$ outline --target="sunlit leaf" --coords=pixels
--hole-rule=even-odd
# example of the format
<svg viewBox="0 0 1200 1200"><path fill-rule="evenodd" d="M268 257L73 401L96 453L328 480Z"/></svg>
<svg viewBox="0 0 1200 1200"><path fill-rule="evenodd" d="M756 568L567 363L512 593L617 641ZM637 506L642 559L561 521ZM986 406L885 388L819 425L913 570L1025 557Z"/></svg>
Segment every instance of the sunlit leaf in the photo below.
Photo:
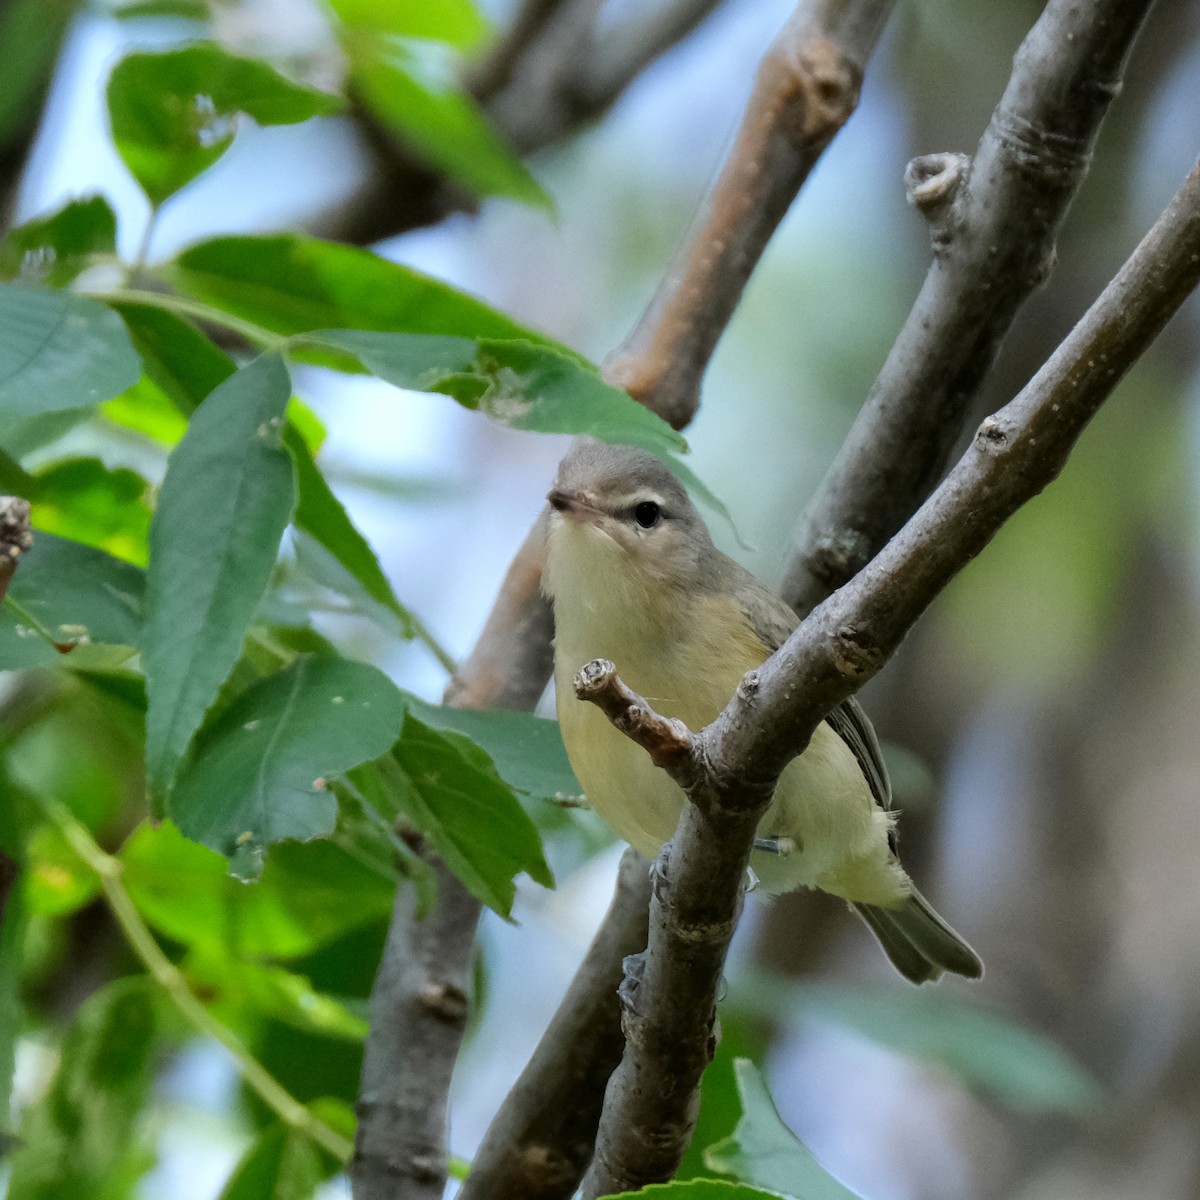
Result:
<svg viewBox="0 0 1200 1200"><path fill-rule="evenodd" d="M407 37L431 39L466 48L477 42L487 30L487 23L472 0L330 0L330 5L344 26Z"/></svg>
<svg viewBox="0 0 1200 1200"><path fill-rule="evenodd" d="M290 378L279 356L266 353L222 383L195 412L186 435L172 453L151 528L143 655L149 701L146 734L147 781L159 811L192 736L239 656L246 629L271 576L282 535L292 512L294 490L291 460L281 443L282 418L290 395Z"/></svg>
<svg viewBox="0 0 1200 1200"><path fill-rule="evenodd" d="M99 889L99 881L94 872L87 867L56 828L44 824L34 831L27 844L28 861L26 871L24 894L29 911L37 915L64 916L76 911L95 897Z"/></svg>
<svg viewBox="0 0 1200 1200"><path fill-rule="evenodd" d="M395 264L365 249L294 234L231 236L211 239L192 246L159 270L174 288L283 335L325 328L391 330L475 337L518 338L547 341L481 301L417 271Z"/></svg>
<svg viewBox="0 0 1200 1200"><path fill-rule="evenodd" d="M342 39L350 60L352 80L357 94L378 120L429 161L477 194L506 196L530 204L550 207L550 200L514 151L505 144L459 81L458 59L447 47L434 41L391 37L360 31L348 32Z"/></svg>
<svg viewBox="0 0 1200 1200"><path fill-rule="evenodd" d="M213 952L224 950L239 956L289 959L308 954L354 929L388 916L394 895L394 881L357 861L327 839L304 843L283 842L274 848L259 879L251 887L229 875L226 857L182 835L171 821L139 827L122 848L123 880L143 916L163 934L185 945Z"/></svg>
<svg viewBox="0 0 1200 1200"><path fill-rule="evenodd" d="M158 1020L153 984L144 977L131 977L111 983L83 1003L63 1043L58 1070L48 1094L29 1115L22 1128L23 1142L11 1159L9 1200L93 1200L97 1197L128 1194L137 1178L151 1165L152 1158L137 1136L137 1118L147 1100L153 1072Z"/></svg>
<svg viewBox="0 0 1200 1200"><path fill-rule="evenodd" d="M115 426L143 435L168 450L177 444L186 430L187 420L164 390L145 374L133 386L100 406L101 415Z"/></svg>
<svg viewBox="0 0 1200 1200"><path fill-rule="evenodd" d="M861 1200L858 1196L828 1173L811 1152L781 1120L761 1074L748 1059L738 1059L734 1066L736 1083L743 1114L733 1135L709 1148L704 1157L709 1167L749 1183L807 1200Z"/></svg>
<svg viewBox="0 0 1200 1200"><path fill-rule="evenodd" d="M218 1200L308 1200L324 1177L319 1156L311 1141L295 1131L281 1125L274 1125L259 1134L238 1164Z"/></svg>
<svg viewBox="0 0 1200 1200"><path fill-rule="evenodd" d="M96 255L116 255L116 218L108 202L98 195L70 201L51 215L34 219L12 230L0 245L0 279L12 279L20 276L24 281L61 287L76 277Z"/></svg>
<svg viewBox="0 0 1200 1200"><path fill-rule="evenodd" d="M397 737L403 718L403 701L397 688L378 669L339 658L303 656L286 669L246 691L201 737L179 778L171 801L170 814L185 834L227 855L236 874L250 877L259 873L267 846L284 839L308 839L328 834L335 827L336 802L326 777L384 754Z"/></svg>
<svg viewBox="0 0 1200 1200"><path fill-rule="evenodd" d="M141 368L123 323L108 307L94 300L67 292L0 283L0 419L8 420L92 405L111 398L135 383Z"/></svg>
<svg viewBox="0 0 1200 1200"><path fill-rule="evenodd" d="M110 469L96 458L73 458L51 464L37 473L37 491L31 514L32 523L36 529L101 549L115 556L140 566L145 564L151 512L148 503L149 484L142 476L126 468Z"/></svg>
<svg viewBox="0 0 1200 1200"><path fill-rule="evenodd" d="M616 1193L613 1200L625 1197L644 1197L650 1200L694 1200L780 1200L781 1195L788 1200L787 1196L776 1191L767 1192L747 1185L708 1179L692 1179L648 1186L637 1191ZM808 1197L798 1196L793 1200L808 1200Z"/></svg>
<svg viewBox="0 0 1200 1200"><path fill-rule="evenodd" d="M113 137L117 150L154 205L158 205L219 159L235 137L237 115L244 113L262 125L291 124L337 111L343 102L337 97L292 83L264 61L236 56L214 42L204 42L162 52L140 52L128 55L112 70L107 93Z"/></svg>

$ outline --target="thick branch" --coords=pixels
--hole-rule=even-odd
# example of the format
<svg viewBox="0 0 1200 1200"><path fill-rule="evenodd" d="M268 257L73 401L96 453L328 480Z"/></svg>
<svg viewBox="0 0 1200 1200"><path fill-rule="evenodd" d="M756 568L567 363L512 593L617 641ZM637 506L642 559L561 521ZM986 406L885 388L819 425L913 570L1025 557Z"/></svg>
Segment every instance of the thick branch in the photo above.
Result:
<svg viewBox="0 0 1200 1200"><path fill-rule="evenodd" d="M666 852L651 908L650 943L628 1027L629 1047L610 1085L592 1168L584 1182L584 1196L592 1198L666 1179L673 1173L690 1128L704 1062L695 1049L710 1037L722 965L737 914L752 838L784 766L803 748L824 716L877 672L927 606L957 572L981 550L1010 515L1057 476L1086 423L1200 280L1200 162L1166 212L1061 347L1015 399L982 424L972 446L936 491L874 561L811 614L766 665L748 675L725 710L698 736L699 746L667 767L692 799ZM653 719L641 716L637 728L653 727Z"/></svg>
<svg viewBox="0 0 1200 1200"><path fill-rule="evenodd" d="M861 0L856 5L840 0L809 0L799 5L761 61L754 88L733 147L705 203L698 226L660 286L643 319L606 363L606 377L680 428L690 420L699 403L700 382L713 351L769 239L823 150L855 109L864 68L891 7L891 0Z"/></svg>
<svg viewBox="0 0 1200 1200"><path fill-rule="evenodd" d="M1051 0L1017 54L1008 86L979 144L974 163L965 174L956 155L916 161L907 180L910 199L929 221L935 256L917 300L843 446L801 523L782 594L800 612L806 612L868 562L928 493L945 468L974 398L1020 305L1045 278L1054 262L1056 231L1088 167L1100 122L1119 87L1126 58L1153 0Z"/></svg>
<svg viewBox="0 0 1200 1200"><path fill-rule="evenodd" d="M619 1022L612 1017L624 959L642 951L647 943L648 863L630 848L623 857L612 904L568 991L529 1062L488 1131L476 1155L471 1174L459 1193L461 1200L568 1200L575 1192L583 1167L592 1156L605 1086L624 1045Z"/></svg>

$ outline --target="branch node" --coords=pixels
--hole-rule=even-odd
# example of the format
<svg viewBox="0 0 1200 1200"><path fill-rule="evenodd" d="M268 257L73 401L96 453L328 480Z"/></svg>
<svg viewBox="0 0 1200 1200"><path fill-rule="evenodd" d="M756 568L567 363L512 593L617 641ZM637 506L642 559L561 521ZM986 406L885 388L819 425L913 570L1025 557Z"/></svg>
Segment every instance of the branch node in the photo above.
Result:
<svg viewBox="0 0 1200 1200"><path fill-rule="evenodd" d="M430 980L423 984L419 990L417 997L418 1002L430 1015L447 1024L460 1024L465 1021L469 1006L468 998L462 990L450 982Z"/></svg>
<svg viewBox="0 0 1200 1200"><path fill-rule="evenodd" d="M793 42L781 39L763 59L762 75L777 74L777 92L781 115L780 128L794 145L801 150L824 147L845 123L857 105L861 81L861 69L828 37L809 31Z"/></svg>
<svg viewBox="0 0 1200 1200"><path fill-rule="evenodd" d="M870 537L863 531L848 527L833 530L815 540L811 556L810 569L813 575L831 592L851 577L870 559L873 551Z"/></svg>
<svg viewBox="0 0 1200 1200"><path fill-rule="evenodd" d="M966 154L942 152L917 157L909 162L904 175L904 186L908 202L936 227L944 224L952 202L960 193L968 174L971 160Z"/></svg>
<svg viewBox="0 0 1200 1200"><path fill-rule="evenodd" d="M748 704L754 704L759 688L759 675L757 670L750 670L743 678L738 686L737 693L740 699Z"/></svg>
<svg viewBox="0 0 1200 1200"><path fill-rule="evenodd" d="M994 454L1007 446L1009 441L1008 432L994 416L988 416L981 424L976 435L976 446L984 452Z"/></svg>
<svg viewBox="0 0 1200 1200"><path fill-rule="evenodd" d="M873 674L879 670L886 657L882 650L865 637L860 629L847 625L839 628L835 634L833 655L835 668L843 675L850 677Z"/></svg>

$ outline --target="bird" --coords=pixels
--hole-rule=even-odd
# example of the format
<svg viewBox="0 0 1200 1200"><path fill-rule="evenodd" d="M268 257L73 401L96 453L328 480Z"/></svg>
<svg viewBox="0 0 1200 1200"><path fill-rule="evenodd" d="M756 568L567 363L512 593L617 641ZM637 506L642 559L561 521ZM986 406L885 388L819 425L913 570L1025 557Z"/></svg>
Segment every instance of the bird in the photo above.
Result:
<svg viewBox="0 0 1200 1200"><path fill-rule="evenodd" d="M624 682L665 716L679 718L694 732L708 726L724 708L746 673L764 663L799 623L798 615L775 592L717 547L689 495L663 460L646 450L580 437L563 458L550 492L542 589L553 606L556 708L565 748L588 803L631 847L652 859L674 833L686 799L682 789L594 705L578 698L571 682L581 667L597 658L612 660ZM862 707L852 698L843 702L817 727L806 749L785 768L757 831L749 867L768 896L810 887L843 898L866 923L899 973L917 985L949 973L979 979L984 968L979 957L923 897L898 861L891 787L875 732Z"/></svg>

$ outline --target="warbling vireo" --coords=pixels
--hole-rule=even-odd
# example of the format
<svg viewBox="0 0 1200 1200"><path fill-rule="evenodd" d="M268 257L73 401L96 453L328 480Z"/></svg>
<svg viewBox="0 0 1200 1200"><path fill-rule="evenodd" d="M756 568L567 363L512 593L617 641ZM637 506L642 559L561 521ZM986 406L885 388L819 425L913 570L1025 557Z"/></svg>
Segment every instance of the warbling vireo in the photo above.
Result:
<svg viewBox="0 0 1200 1200"><path fill-rule="evenodd" d="M579 668L594 658L612 659L625 682L660 712L699 730L716 718L748 671L762 664L797 626L797 616L776 594L718 549L682 486L659 459L644 451L581 439L564 458L548 498L551 509L543 586L554 607L557 711L567 752L591 806L635 849L652 858L675 831L685 798L681 789L593 705L576 698L571 681ZM804 753L787 765L759 828L750 866L769 894L811 886L845 899L868 925L899 972L916 984L937 978L944 970L975 978L983 973L980 958L918 893L896 857L890 785L873 728L853 698L842 704L818 727Z"/></svg>

